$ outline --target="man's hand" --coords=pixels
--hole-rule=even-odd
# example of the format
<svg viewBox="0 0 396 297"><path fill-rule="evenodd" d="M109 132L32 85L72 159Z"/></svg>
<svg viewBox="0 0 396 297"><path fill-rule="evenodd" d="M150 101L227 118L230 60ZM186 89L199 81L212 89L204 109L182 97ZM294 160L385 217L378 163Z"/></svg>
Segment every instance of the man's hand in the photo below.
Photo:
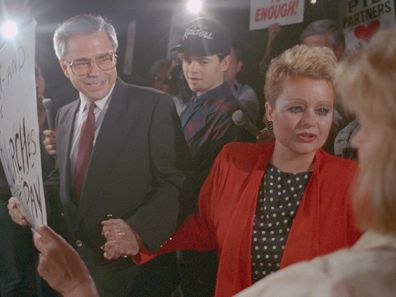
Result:
<svg viewBox="0 0 396 297"><path fill-rule="evenodd" d="M8 211L13 221L17 224L23 226L28 226L29 224L23 211L19 201L16 197L11 197L8 202L7 208L8 206Z"/></svg>
<svg viewBox="0 0 396 297"><path fill-rule="evenodd" d="M56 153L56 132L53 130L43 130L42 132L44 136L43 143L46 150L49 155L55 155Z"/></svg>
<svg viewBox="0 0 396 297"><path fill-rule="evenodd" d="M48 283L52 288L61 293L63 297L99 297L92 279L87 268L75 250L61 237L57 234L48 226L38 226L34 233L34 243L39 252L38 272Z"/></svg>
<svg viewBox="0 0 396 297"><path fill-rule="evenodd" d="M144 244L140 238L131 228L126 222L120 219L110 219L108 220L102 221L102 235L106 238L106 242L104 246L103 245L104 256L106 259L111 260L117 259L121 257L133 256L138 254L140 247Z"/></svg>

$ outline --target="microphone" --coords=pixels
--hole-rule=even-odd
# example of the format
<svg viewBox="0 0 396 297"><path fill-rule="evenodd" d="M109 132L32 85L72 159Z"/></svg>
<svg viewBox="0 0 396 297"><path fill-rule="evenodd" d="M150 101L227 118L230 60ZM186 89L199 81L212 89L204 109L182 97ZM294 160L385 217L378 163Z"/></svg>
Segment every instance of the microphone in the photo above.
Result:
<svg viewBox="0 0 396 297"><path fill-rule="evenodd" d="M54 125L53 108L53 104L52 99L48 98L44 98L42 102L45 109L46 116L48 127L48 129L53 130L54 130L55 124Z"/></svg>
<svg viewBox="0 0 396 297"><path fill-rule="evenodd" d="M235 125L242 127L251 134L256 137L260 131L251 121L247 115L241 110L235 110L232 115L232 119Z"/></svg>

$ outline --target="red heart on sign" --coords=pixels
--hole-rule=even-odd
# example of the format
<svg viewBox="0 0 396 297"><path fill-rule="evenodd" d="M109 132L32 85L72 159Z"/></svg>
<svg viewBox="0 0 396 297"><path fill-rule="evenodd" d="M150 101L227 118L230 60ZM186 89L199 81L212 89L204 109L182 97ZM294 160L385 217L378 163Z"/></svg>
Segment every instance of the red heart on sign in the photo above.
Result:
<svg viewBox="0 0 396 297"><path fill-rule="evenodd" d="M380 21L378 20L373 20L366 26L361 26L363 25L358 26L354 29L354 33L357 38L365 40L367 43L374 34L380 27Z"/></svg>

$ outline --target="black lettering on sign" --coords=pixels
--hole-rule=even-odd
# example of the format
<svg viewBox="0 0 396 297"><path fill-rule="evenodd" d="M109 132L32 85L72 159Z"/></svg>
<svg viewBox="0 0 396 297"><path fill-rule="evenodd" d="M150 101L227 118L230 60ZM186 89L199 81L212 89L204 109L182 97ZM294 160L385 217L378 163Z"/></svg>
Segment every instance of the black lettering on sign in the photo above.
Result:
<svg viewBox="0 0 396 297"><path fill-rule="evenodd" d="M29 174L29 170L34 167L34 163L32 159L38 152L37 144L33 137L35 130L30 128L30 131L27 131L25 123L25 119L23 118L18 130L13 137L9 139L9 149L12 160L13 165L17 172L25 174Z"/></svg>
<svg viewBox="0 0 396 297"><path fill-rule="evenodd" d="M30 212L33 216L35 219L39 219L41 223L42 221L43 223L43 214L42 195L39 184L39 176L37 176L36 182L30 184L26 181L23 182L23 193L22 191L23 196L22 198L30 210Z"/></svg>
<svg viewBox="0 0 396 297"><path fill-rule="evenodd" d="M16 56L10 57L10 61L8 65L4 65L4 74L4 76L2 71L3 69L3 65L0 64L0 96L5 89L9 87L10 83L16 74L20 72L25 65L26 61L26 56L25 49L21 46L19 46L16 51Z"/></svg>

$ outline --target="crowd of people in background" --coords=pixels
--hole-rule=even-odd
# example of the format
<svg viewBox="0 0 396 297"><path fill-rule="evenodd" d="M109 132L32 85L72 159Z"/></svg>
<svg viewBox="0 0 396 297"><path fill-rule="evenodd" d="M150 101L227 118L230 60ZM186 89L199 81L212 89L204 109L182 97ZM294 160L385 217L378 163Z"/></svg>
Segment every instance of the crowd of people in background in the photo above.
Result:
<svg viewBox="0 0 396 297"><path fill-rule="evenodd" d="M396 259L396 199L391 178L395 172L396 94L392 80L396 74L396 29L378 32L368 47L352 57L344 57L345 40L342 28L334 20L318 20L310 24L301 32L299 44L287 49L277 57L271 57L272 44L283 28L278 24L270 25L264 57L257 63L265 75L263 100L249 84L237 80L244 63L243 48L225 25L213 18L201 17L186 24L179 44L172 49L173 57L157 60L147 71L147 87L124 82L117 74L117 34L112 24L100 16L86 14L72 17L61 24L54 33L54 49L63 73L78 94L78 99L58 109L54 130L47 127L42 106L45 90L45 82L38 59L36 65L37 108L42 135L43 173L49 226L37 226L32 232L17 197L12 197L0 166L0 297L55 297L59 293L66 297L154 297L309 296L394 296L396 273L393 263ZM237 122L233 116L237 111L243 114L243 123Z"/></svg>

